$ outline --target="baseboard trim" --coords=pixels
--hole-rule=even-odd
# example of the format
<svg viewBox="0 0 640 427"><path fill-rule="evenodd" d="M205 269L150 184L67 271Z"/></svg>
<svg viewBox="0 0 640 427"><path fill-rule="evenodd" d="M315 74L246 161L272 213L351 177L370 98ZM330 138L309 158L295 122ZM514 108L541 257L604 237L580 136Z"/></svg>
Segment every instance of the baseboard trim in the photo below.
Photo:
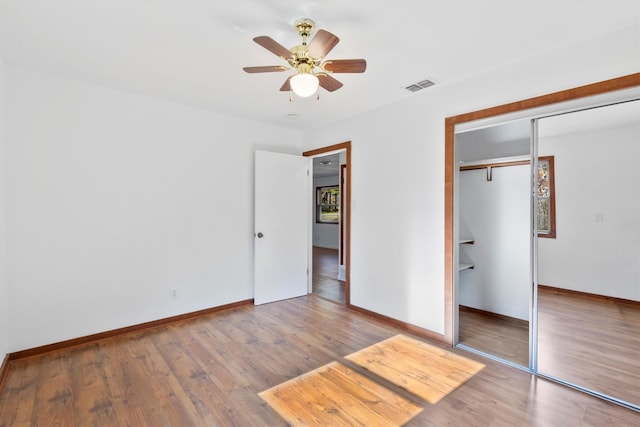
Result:
<svg viewBox="0 0 640 427"><path fill-rule="evenodd" d="M636 307L640 307L640 301L638 301L621 298L603 295L568 289L560 288L544 285L539 284L538 287L548 291L576 296L586 298L600 300L612 301L618 303L631 305Z"/></svg>
<svg viewBox="0 0 640 427"><path fill-rule="evenodd" d="M9 354L6 354L0 366L0 394L1 394L4 388L4 384L8 375L9 363L10 359Z"/></svg>
<svg viewBox="0 0 640 427"><path fill-rule="evenodd" d="M228 309L246 305L253 304L254 300L250 299L187 313L147 322L94 334L32 348L10 353L5 357L5 361L8 362L42 355L50 352L67 349L101 341L128 334L138 332L159 326L163 326L177 322L191 319ZM2 366L6 370L4 362ZM0 371L1 376L3 371Z"/></svg>
<svg viewBox="0 0 640 427"><path fill-rule="evenodd" d="M349 304L347 308L374 318L392 326L399 328L405 331L421 337L448 345L452 345L452 343L446 340L445 336L409 323L404 322L357 306Z"/></svg>
<svg viewBox="0 0 640 427"><path fill-rule="evenodd" d="M474 313L483 316L496 319L513 324L520 327L527 328L529 327L529 322L526 320L513 317L501 314L480 309L463 305L459 305L459 310L462 312Z"/></svg>

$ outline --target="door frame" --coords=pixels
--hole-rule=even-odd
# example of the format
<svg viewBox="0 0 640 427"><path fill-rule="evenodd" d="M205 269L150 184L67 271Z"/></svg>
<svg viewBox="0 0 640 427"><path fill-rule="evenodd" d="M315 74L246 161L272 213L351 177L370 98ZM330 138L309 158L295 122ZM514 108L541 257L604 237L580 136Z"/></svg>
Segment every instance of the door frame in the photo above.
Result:
<svg viewBox="0 0 640 427"><path fill-rule="evenodd" d="M339 242L339 248L340 252L339 261L339 266L345 265L345 243L345 227L346 229L344 209L340 209L340 219ZM340 165L339 181L341 188L345 188L346 176L347 165ZM345 196L346 191L341 191L340 196L340 206L347 206Z"/></svg>
<svg viewBox="0 0 640 427"><path fill-rule="evenodd" d="M456 166L455 161L455 126L482 119L488 119L512 113L521 112L532 109L608 93L640 86L640 72L628 75L540 96L446 118L445 123L445 219L444 224L445 230L444 254L445 264L444 268L445 322L444 340L450 345L454 345L454 336L456 324L455 317L455 308L456 298L454 286L455 278L454 263L455 259L454 240L454 192Z"/></svg>
<svg viewBox="0 0 640 427"><path fill-rule="evenodd" d="M346 211L343 217L345 224L345 231L344 240L346 244L346 250L343 251L345 258L345 305L350 308L350 263L351 243L350 239L351 233L351 198L352 194L351 185L351 141L344 142L303 152L302 155L306 157L314 157L327 154L333 152L345 150L346 156L346 186L345 184L346 200L344 206L346 206ZM313 242L310 239L309 250L312 251L312 247ZM310 222L310 227L313 225Z"/></svg>

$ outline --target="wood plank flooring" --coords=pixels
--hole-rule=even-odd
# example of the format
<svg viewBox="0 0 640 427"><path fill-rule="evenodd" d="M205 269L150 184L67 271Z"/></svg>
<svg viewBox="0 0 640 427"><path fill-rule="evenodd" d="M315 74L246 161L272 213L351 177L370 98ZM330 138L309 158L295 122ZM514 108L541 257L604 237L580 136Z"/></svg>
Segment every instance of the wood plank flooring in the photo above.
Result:
<svg viewBox="0 0 640 427"><path fill-rule="evenodd" d="M557 291L552 288L539 287L539 371L640 406L640 303L603 298L595 298L584 295Z"/></svg>
<svg viewBox="0 0 640 427"><path fill-rule="evenodd" d="M395 393L384 386L349 368L338 362L332 362L259 394L266 401L293 426L306 426L310 425L325 426L376 425L396 426L403 425L423 410L421 406Z"/></svg>
<svg viewBox="0 0 640 427"><path fill-rule="evenodd" d="M525 367L529 365L529 333L528 322L499 316L466 307L460 307L459 316L459 342L473 348Z"/></svg>
<svg viewBox="0 0 640 427"><path fill-rule="evenodd" d="M577 294L558 292L553 289L541 286L538 291L539 323L539 372L624 400L635 405L640 405L640 310L638 304L603 298L592 298ZM465 309L460 311L460 342L471 347L524 366L528 366L528 327L522 322L513 322Z"/></svg>
<svg viewBox="0 0 640 427"><path fill-rule="evenodd" d="M400 334L347 356L346 359L353 362L369 371L417 396L430 403L436 403L486 366L479 362Z"/></svg>
<svg viewBox="0 0 640 427"><path fill-rule="evenodd" d="M345 362L343 357L404 331L370 317L317 297L309 296L258 306L246 305L81 347L58 351L10 363L8 377L0 398L0 426L284 426L288 423L259 397L258 393L334 361ZM565 426L640 425L640 414L574 390L534 377L517 369L455 349L450 350L483 363L487 366L467 382L434 405L430 405L406 425L412 426Z"/></svg>
<svg viewBox="0 0 640 427"><path fill-rule="evenodd" d="M313 266L312 289L314 294L327 299L344 304L345 302L345 282L337 280L339 263L338 254L338 250L318 247L313 247Z"/></svg>

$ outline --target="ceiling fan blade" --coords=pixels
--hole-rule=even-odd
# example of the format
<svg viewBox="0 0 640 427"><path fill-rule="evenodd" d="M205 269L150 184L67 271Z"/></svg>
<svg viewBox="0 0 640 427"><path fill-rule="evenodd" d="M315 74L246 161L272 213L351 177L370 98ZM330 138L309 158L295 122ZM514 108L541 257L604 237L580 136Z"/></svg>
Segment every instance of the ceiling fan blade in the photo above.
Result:
<svg viewBox="0 0 640 427"><path fill-rule="evenodd" d="M287 70L288 68L284 66L256 66L252 67L243 67L243 70L248 73L254 73L275 72L279 72Z"/></svg>
<svg viewBox="0 0 640 427"><path fill-rule="evenodd" d="M325 73L318 73L317 76L319 80L319 85L329 92L332 92L342 87L344 85L340 81Z"/></svg>
<svg viewBox="0 0 640 427"><path fill-rule="evenodd" d="M280 91L290 91L291 89L290 83L291 77L291 76L287 78L287 79L280 89Z"/></svg>
<svg viewBox="0 0 640 427"><path fill-rule="evenodd" d="M328 71L336 73L361 73L365 71L367 65L366 60L362 59L338 59L336 60L329 60L323 63L321 67Z"/></svg>
<svg viewBox="0 0 640 427"><path fill-rule="evenodd" d="M327 31L320 29L316 34L309 44L308 49L309 56L316 59L325 57L337 44L340 40L337 36Z"/></svg>
<svg viewBox="0 0 640 427"><path fill-rule="evenodd" d="M280 44L269 36L258 36L253 39L256 43L280 57L287 60L293 57L293 55L290 50Z"/></svg>

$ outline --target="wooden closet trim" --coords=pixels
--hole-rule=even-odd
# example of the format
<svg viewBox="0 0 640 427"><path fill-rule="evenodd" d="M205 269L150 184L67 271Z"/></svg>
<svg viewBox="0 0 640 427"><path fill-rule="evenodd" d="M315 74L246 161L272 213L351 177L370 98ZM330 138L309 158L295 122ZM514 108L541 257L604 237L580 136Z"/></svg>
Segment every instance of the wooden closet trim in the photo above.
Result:
<svg viewBox="0 0 640 427"><path fill-rule="evenodd" d="M453 346L454 296L453 290L454 272L453 258L454 252L453 232L454 228L454 176L455 168L454 159L455 125L476 120L535 108L630 88L640 86L640 72L624 76L527 99L445 118L445 250L445 278L444 282L445 310L445 331L444 336L447 343Z"/></svg>

